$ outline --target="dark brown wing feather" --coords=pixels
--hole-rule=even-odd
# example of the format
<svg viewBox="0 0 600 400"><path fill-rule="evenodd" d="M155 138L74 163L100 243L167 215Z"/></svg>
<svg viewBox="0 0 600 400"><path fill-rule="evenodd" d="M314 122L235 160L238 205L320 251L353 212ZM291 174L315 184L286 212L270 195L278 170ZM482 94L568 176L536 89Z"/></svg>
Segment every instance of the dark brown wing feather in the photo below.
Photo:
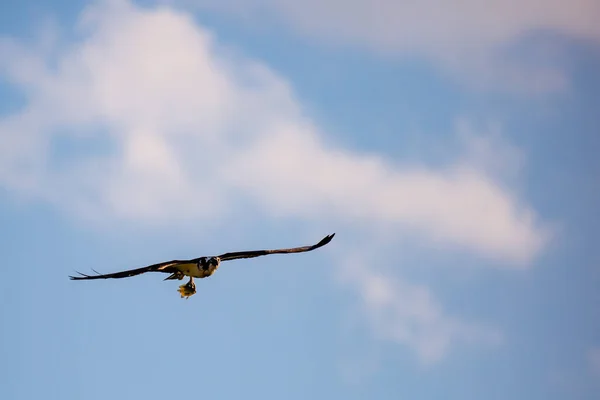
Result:
<svg viewBox="0 0 600 400"><path fill-rule="evenodd" d="M280 254L295 253L306 252L314 250L323 246L327 244L331 241L335 234L335 233L325 237L318 243L314 245L284 249L266 250L246 251L225 253L219 256L220 260L224 261L245 258L250 258L267 255L274 254Z"/></svg>
<svg viewBox="0 0 600 400"><path fill-rule="evenodd" d="M172 261L164 262L140 268L113 273L105 274L101 274L95 271L97 275L89 275L77 272L80 276L68 276L72 280L84 280L97 279L120 278L130 277L149 272L156 272L173 273L177 271L176 266L183 263L190 262L187 260L174 260Z"/></svg>

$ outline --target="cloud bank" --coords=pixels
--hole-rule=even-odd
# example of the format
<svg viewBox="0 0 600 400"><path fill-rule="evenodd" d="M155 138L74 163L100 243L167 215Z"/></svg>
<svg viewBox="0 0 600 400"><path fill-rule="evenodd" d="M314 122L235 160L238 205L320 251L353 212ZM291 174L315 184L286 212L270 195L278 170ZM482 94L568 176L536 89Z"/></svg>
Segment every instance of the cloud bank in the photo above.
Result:
<svg viewBox="0 0 600 400"><path fill-rule="evenodd" d="M82 40L55 52L55 59L5 39L3 68L7 77L27 95L27 105L19 112L0 119L2 146L1 178L5 185L37 191L38 195L119 218L163 220L180 217L218 215L241 199L252 203L268 214L312 218L327 214L341 220L409 229L440 241L511 261L528 261L541 250L545 238L533 212L478 169L458 160L455 166L441 171L422 168L400 169L378 155L357 154L325 143L323 133L302 111L288 83L262 63L237 55L218 45L211 33L193 23L189 16L167 9L141 10L125 2L113 2L88 9L81 21ZM76 149L62 151L60 163L55 156L61 145Z"/></svg>

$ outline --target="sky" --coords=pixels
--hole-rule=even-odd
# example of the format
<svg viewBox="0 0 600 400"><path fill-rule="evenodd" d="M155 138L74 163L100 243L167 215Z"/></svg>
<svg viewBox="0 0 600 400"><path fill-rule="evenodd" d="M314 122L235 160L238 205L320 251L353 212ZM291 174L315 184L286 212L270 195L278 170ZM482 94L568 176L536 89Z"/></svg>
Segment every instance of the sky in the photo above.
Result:
<svg viewBox="0 0 600 400"><path fill-rule="evenodd" d="M227 0L107 0L24 1L0 3L0 252L2 256L0 288L0 399L159 399L179 395L225 399L343 399L583 400L600 398L600 302L600 185L600 1L449 1ZM177 282L152 273L121 280L69 281L73 272L115 272L169 260L215 255L230 251L300 246L315 243L332 232L333 242L313 252L224 262L214 276L196 281L198 293L188 299L179 298Z"/></svg>

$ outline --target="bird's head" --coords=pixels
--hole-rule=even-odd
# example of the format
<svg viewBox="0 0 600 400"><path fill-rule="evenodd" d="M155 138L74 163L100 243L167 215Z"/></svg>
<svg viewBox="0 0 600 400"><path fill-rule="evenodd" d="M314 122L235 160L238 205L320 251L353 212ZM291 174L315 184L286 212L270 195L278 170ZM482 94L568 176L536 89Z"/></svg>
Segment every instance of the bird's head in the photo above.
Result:
<svg viewBox="0 0 600 400"><path fill-rule="evenodd" d="M198 263L198 267L202 270L203 270L205 275L208 276L212 275L213 272L217 270L218 267L220 262L220 258L218 257L203 257L199 259Z"/></svg>

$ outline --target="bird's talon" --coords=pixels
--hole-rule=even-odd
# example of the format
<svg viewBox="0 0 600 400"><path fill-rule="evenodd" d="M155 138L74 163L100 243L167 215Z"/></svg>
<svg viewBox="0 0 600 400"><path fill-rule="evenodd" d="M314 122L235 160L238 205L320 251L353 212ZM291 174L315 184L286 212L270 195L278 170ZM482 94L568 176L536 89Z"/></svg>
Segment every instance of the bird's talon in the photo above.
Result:
<svg viewBox="0 0 600 400"><path fill-rule="evenodd" d="M186 297L186 299L195 294L196 292L195 284L191 283L191 286L189 282L187 283L179 286L178 292L180 293L181 297L182 298Z"/></svg>

